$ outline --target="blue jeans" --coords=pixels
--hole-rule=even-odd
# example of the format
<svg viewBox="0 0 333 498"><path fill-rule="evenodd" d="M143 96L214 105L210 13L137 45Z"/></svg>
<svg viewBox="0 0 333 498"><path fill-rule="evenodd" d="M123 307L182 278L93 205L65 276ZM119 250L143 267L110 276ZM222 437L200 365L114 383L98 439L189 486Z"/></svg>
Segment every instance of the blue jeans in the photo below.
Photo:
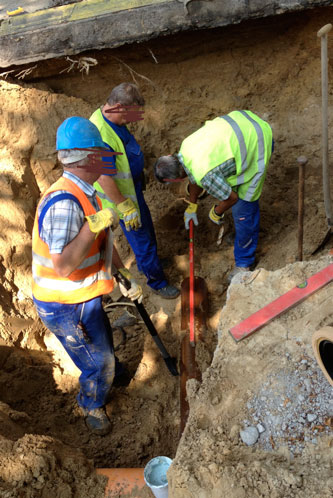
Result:
<svg viewBox="0 0 333 498"><path fill-rule="evenodd" d="M98 297L89 301L78 304L64 304L53 302L45 302L34 299L35 306L40 317L46 327L55 334L77 367L82 372L79 379L80 389L77 399L79 406L88 410L104 406L115 375L115 357L113 348L112 331L108 318L102 306L102 298Z"/></svg>
<svg viewBox="0 0 333 498"><path fill-rule="evenodd" d="M120 221L120 225L135 255L138 270L143 272L147 279L147 284L152 288L157 290L167 285L167 281L157 253L157 243L151 215L148 207L144 199L142 191L136 185L136 191L141 217L142 226L137 231L133 230L127 231L122 220Z"/></svg>
<svg viewBox="0 0 333 498"><path fill-rule="evenodd" d="M236 204L232 207L232 212L235 228L234 254L236 266L243 267L248 267L255 262L255 253L257 248L258 242L260 223L260 218L259 201L250 202L239 199Z"/></svg>

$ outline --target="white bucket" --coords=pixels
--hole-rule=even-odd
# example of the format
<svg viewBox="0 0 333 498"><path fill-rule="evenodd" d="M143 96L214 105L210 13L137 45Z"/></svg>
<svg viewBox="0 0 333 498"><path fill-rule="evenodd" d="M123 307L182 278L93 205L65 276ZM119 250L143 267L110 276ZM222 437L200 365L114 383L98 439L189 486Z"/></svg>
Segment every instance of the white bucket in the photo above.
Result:
<svg viewBox="0 0 333 498"><path fill-rule="evenodd" d="M144 479L147 485L151 490L156 498L168 498L168 483L166 474L172 462L170 458L163 456L158 456L149 461L146 465L144 469Z"/></svg>

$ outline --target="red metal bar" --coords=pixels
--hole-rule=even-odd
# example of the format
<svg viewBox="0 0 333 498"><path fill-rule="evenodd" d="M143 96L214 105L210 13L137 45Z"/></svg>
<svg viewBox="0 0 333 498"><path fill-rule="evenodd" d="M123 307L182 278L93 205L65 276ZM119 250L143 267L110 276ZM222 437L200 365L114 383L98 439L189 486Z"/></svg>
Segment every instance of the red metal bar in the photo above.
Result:
<svg viewBox="0 0 333 498"><path fill-rule="evenodd" d="M230 333L235 340L237 342L247 337L275 318L291 308L333 280L333 264L331 264L312 276L303 283L287 292L253 314L241 322L237 325L230 329Z"/></svg>
<svg viewBox="0 0 333 498"><path fill-rule="evenodd" d="M189 255L190 277L190 286L189 290L190 306L190 342L191 346L195 346L195 332L194 309L194 229L193 220L190 220L189 229Z"/></svg>

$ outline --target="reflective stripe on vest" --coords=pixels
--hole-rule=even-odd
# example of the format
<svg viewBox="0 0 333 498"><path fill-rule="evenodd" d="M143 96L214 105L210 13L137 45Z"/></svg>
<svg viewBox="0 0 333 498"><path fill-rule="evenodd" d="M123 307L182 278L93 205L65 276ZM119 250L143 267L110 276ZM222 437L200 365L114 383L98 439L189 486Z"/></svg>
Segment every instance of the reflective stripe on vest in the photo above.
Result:
<svg viewBox="0 0 333 498"><path fill-rule="evenodd" d="M52 268L53 270L53 265L52 260L42 256L32 251L33 259L34 263L43 266L47 268ZM103 254L99 252L91 257L87 257L77 268L78 269L83 269L93 265L99 261L103 256Z"/></svg>
<svg viewBox="0 0 333 498"><path fill-rule="evenodd" d="M105 238L106 236L103 230L94 241L90 250L83 262L67 277L61 277L56 273L47 244L40 238L38 226L39 217L38 215L39 205L48 194L60 190L64 190L70 193L76 197L83 209L85 216L96 213L95 209L83 191L73 182L66 178L62 177L46 191L39 202L36 213L33 231L32 250L33 261L32 264L33 286L32 291L35 298L42 301L70 304L80 303L111 292L113 288L113 281L111 276L105 271L104 258ZM97 199L98 204L101 208L101 201Z"/></svg>
<svg viewBox="0 0 333 498"><path fill-rule="evenodd" d="M265 152L263 131L258 122L254 120L251 116L244 111L239 111L245 118L249 120L254 127L257 135L258 147L258 154L257 165L258 171L250 181L245 194L242 200L251 201L260 180L265 172L266 167L265 164ZM237 185L243 185L245 182L244 173L248 169L247 156L248 155L243 134L239 126L234 119L227 115L226 116L220 116L227 121L233 129L237 137L239 144L241 159L241 174L237 175Z"/></svg>
<svg viewBox="0 0 333 498"><path fill-rule="evenodd" d="M124 145L122 141L110 125L104 119L101 109L97 109L90 117L90 121L96 125L100 132L103 141L109 145L115 152L122 152L122 155L115 156L117 170L117 174L112 177L122 195L126 198L131 198L140 216L140 211L138 203L133 180ZM122 213L117 210L115 202L106 195L101 185L97 182L95 182L94 186L98 192L98 196L102 199L102 208L110 207L118 212L121 219L123 218Z"/></svg>
<svg viewBox="0 0 333 498"><path fill-rule="evenodd" d="M60 291L62 292L66 285L66 292L70 292L72 293L85 288L89 287L100 280L107 280L108 276L106 272L100 271L93 275L84 279L80 280L73 281L59 278L58 280L50 279L44 277L40 277L33 272L33 278L36 283L44 289ZM87 300L92 299L90 296Z"/></svg>

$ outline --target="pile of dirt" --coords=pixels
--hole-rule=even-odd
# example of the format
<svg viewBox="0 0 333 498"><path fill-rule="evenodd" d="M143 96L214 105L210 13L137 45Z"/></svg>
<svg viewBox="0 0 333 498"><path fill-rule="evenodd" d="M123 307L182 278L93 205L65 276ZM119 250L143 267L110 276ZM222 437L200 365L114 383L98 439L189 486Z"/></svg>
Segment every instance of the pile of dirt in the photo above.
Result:
<svg viewBox="0 0 333 498"><path fill-rule="evenodd" d="M321 184L321 142L320 43L315 32L330 19L331 9L320 9L297 14L249 22L217 30L194 32L110 51L89 53L99 62L88 73L62 72L70 64L64 59L42 62L25 82L8 78L0 81L0 193L1 197L0 238L0 401L28 417L16 427L8 421L2 433L4 449L7 439L28 445L41 438L44 454L64 448L54 440L81 451L99 467L141 467L155 455L177 456L171 474L173 496L214 496L213 491L232 498L244 497L246 485L252 490L260 482L262 496L313 496L304 494L305 485L312 491L316 485L324 498L327 491L323 483L326 474L328 449L320 443L324 436L319 432L316 444L305 443L293 461L278 446L271 453L241 444L239 434L247 420L253 426L258 396L263 387L263 371L270 388L273 373L280 372L287 351L293 365L300 357L311 358L311 350L303 332L331 322L331 301L317 302L319 293L269 327L270 334L260 335L237 347L222 334L217 351L219 316L226 299L227 284L226 277L233 265L232 218L228 213L226 235L220 247L216 243L218 229L207 218L213 199L209 196L199 202L199 226L195 231L195 273L206 280L209 294L208 330L198 352L198 362L205 376L202 388L193 382L189 383L191 410L190 423L179 445L179 383L168 371L154 343L137 316L137 323L126 328L127 341L119 346L118 356L129 368L132 380L127 387L113 388L107 410L113 422L113 432L102 438L88 434L76 402L78 375L54 337L48 333L37 317L31 298L31 234L36 206L41 193L62 174L55 155L56 129L65 118L74 115L88 117L106 98L112 87L124 81L137 81L146 100L145 120L131 126L145 153L147 180L146 200L151 209L161 257L171 260L165 272L171 282L179 286L188 273L188 233L183 227L184 185L165 186L153 180L152 165L159 155L176 152L182 140L209 119L236 109L250 109L269 121L273 128L275 147L261 199L261 227L258 255L261 269L275 270L295 261L297 250L297 156L307 155L305 196L304 257L314 262L287 267L281 281L262 270L251 285L236 285L231 288L227 307L233 318L223 312L221 331L253 311L261 298L260 305L295 285L322 265L311 254L327 232ZM142 276L138 274L133 255L119 229L116 235L121 256L143 287L145 305L171 355L179 358L180 344L184 332L180 330L180 300L166 301L150 293ZM320 314L306 311L313 301L321 305ZM316 471L317 459L322 466L322 480ZM296 333L293 313L302 313L296 318L300 331ZM109 314L111 322L120 315L118 311ZM286 330L294 331L285 342ZM329 80L333 78L333 68L329 66ZM301 346L297 346L296 336L301 337ZM9 457L15 449L10 442ZM117 290L110 298L118 299ZM291 351L282 348L285 343Z"/></svg>
<svg viewBox="0 0 333 498"><path fill-rule="evenodd" d="M1 402L0 407L1 432L0 439L0 494L2 498L15 498L19 497L32 498L70 498L74 496L88 496L92 498L100 498L104 493L106 478L95 474L93 462L89 460L80 452L51 437L32 434L27 433L20 437L29 422L29 417L24 413L15 411L6 404ZM11 437L7 438L3 435L4 431L10 433ZM14 434L19 439L12 439Z"/></svg>
<svg viewBox="0 0 333 498"><path fill-rule="evenodd" d="M236 343L228 332L237 323L322 269L333 261L331 257L324 257L315 262L297 263L273 272L262 269L244 274L242 280L236 277L229 288L227 301L221 313L219 329L219 340L212 364L204 374L201 386L194 380L188 382L188 393L191 412L185 431L169 474L172 497L215 497L226 496L236 498L261 496L269 498L305 497L310 498L318 496L324 498L332 496L333 488L332 468L333 440L331 423L333 414L332 389L321 371L313 365L311 342L312 332L325 325L332 325L332 284L323 288L242 342ZM251 442L244 437L244 429L253 427L253 421L261 422L263 433ZM254 406L264 418L252 419ZM309 375L308 366L313 369L310 383Z"/></svg>

